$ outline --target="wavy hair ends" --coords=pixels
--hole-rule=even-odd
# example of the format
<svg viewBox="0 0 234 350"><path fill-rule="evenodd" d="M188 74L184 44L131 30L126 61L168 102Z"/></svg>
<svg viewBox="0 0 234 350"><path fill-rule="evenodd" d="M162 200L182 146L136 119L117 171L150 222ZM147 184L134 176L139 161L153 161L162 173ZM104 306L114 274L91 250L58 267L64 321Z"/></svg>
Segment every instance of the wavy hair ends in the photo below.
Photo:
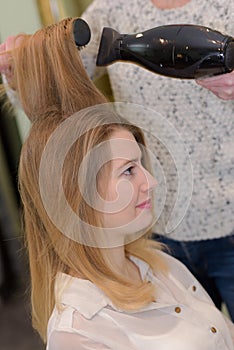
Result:
<svg viewBox="0 0 234 350"><path fill-rule="evenodd" d="M31 122L49 115L57 115L62 117L66 117L88 106L107 102L106 98L100 93L88 76L82 62L73 37L73 23L76 18L67 18L58 23L39 30L33 35L21 34L22 39L19 45L12 51L13 67L13 77L9 84L11 88L17 91L21 105Z"/></svg>

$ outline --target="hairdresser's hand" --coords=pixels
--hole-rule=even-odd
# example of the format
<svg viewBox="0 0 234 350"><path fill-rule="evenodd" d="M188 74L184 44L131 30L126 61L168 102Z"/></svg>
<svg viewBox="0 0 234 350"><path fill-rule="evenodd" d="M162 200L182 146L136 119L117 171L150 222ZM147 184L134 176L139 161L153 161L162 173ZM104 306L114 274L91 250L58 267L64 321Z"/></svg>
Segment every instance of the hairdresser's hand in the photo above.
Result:
<svg viewBox="0 0 234 350"><path fill-rule="evenodd" d="M5 42L0 45L0 73L4 74L8 80L11 78L12 74L12 59L11 50L19 46L23 39L23 38L22 34L21 36L9 36L6 40Z"/></svg>
<svg viewBox="0 0 234 350"><path fill-rule="evenodd" d="M205 79L200 80L196 80L197 84L209 90L221 99L226 100L234 100L234 70L230 73L224 74Z"/></svg>

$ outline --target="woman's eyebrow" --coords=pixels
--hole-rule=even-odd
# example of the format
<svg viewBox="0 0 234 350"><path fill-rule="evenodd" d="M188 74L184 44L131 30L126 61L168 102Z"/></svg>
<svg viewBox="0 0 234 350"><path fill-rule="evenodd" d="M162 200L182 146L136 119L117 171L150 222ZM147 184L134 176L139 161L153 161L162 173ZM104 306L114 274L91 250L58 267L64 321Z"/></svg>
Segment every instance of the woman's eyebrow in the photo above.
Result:
<svg viewBox="0 0 234 350"><path fill-rule="evenodd" d="M123 161L123 163L119 166L118 167L116 170L120 170L125 166L130 163L136 163L140 160L142 159L142 155L138 155L140 156L136 158Z"/></svg>

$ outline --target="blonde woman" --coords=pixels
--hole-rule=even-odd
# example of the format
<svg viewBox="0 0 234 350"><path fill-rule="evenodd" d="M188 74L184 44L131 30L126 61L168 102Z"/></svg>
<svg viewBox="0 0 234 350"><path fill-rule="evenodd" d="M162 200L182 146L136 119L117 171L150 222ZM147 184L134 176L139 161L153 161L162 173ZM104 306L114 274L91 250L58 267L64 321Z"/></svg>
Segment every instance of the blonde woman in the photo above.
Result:
<svg viewBox="0 0 234 350"><path fill-rule="evenodd" d="M97 90L87 76L82 64L72 36L73 19L69 19L51 27L38 31L34 36L24 36L16 48L8 52L9 86L15 90L25 111L32 123L30 133L22 148L19 170L20 191L24 208L25 231L31 272L31 293L33 325L47 345L47 350L79 350L96 349L131 350L135 349L196 350L233 350L233 326L214 305L204 290L183 264L162 251L161 245L149 239L151 227L155 219L152 201L153 192L157 184L150 172L147 149L142 131L119 115Z"/></svg>

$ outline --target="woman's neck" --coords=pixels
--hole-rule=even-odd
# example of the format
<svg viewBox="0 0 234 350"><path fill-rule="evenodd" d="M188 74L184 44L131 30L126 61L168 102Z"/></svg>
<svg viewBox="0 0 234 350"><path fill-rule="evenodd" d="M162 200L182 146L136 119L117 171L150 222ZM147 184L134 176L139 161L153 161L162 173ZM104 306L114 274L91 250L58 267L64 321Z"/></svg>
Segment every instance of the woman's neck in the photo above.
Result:
<svg viewBox="0 0 234 350"><path fill-rule="evenodd" d="M108 263L108 260L111 264L111 268L115 269L116 272L122 275L128 279L140 282L142 282L141 276L138 267L126 256L124 246L119 247L110 249L104 253L104 257L105 255Z"/></svg>
<svg viewBox="0 0 234 350"><path fill-rule="evenodd" d="M160 9L171 9L184 6L185 5L192 0L152 0L150 1L154 4L153 5Z"/></svg>
<svg viewBox="0 0 234 350"><path fill-rule="evenodd" d="M123 246L108 249L100 248L104 250L103 251L102 253L107 265L116 273L121 275L127 279L135 282L142 283L142 279L141 276L140 271L137 265L133 262L126 256L124 246ZM68 273L73 277L79 278L81 279L85 279L87 278L80 273L71 269L70 269Z"/></svg>

